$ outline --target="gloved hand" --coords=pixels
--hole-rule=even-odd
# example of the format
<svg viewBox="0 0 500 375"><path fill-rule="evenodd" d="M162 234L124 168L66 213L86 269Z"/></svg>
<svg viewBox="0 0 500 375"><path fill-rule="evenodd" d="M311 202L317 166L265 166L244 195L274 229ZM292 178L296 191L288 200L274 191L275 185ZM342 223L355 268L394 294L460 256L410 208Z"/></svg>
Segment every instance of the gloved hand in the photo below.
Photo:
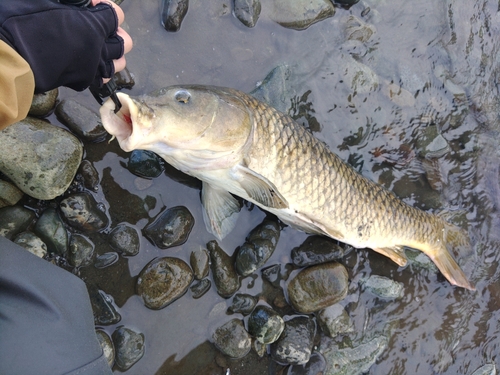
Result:
<svg viewBox="0 0 500 375"><path fill-rule="evenodd" d="M98 0L92 0L93 7L77 7L58 3L57 0L0 0L0 38L18 52L30 65L35 77L35 93L41 93L60 86L65 86L81 92L92 84L100 86L116 72L126 67L124 56L132 47L132 41L129 35L118 26L124 21L123 12L115 3Z"/></svg>

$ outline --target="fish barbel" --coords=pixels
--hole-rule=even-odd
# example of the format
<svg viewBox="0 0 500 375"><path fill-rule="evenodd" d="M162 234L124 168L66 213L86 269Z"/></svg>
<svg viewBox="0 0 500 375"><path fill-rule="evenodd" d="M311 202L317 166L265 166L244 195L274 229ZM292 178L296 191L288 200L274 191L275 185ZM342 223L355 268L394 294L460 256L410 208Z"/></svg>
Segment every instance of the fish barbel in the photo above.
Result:
<svg viewBox="0 0 500 375"><path fill-rule="evenodd" d="M221 239L233 229L240 206L232 194L241 197L278 216L283 222L310 233L325 235L358 248L370 248L388 257L402 267L407 263L404 247L420 250L430 257L451 284L473 290L473 287L448 250L455 247L470 247L468 239L460 229L437 216L412 207L400 200L390 191L359 174L290 117L244 93L233 89L209 86L188 85L167 87L146 96L132 97L118 92L123 108L114 115L114 104L109 99L101 108L102 123L106 130L115 137L124 151L140 149L153 151L179 170L202 181L202 205L207 229Z"/></svg>

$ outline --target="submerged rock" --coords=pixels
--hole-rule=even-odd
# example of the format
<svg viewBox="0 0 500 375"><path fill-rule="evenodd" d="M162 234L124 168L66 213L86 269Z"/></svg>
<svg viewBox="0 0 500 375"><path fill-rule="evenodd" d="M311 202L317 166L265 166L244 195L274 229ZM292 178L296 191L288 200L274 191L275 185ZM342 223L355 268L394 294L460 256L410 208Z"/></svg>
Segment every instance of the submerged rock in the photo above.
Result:
<svg viewBox="0 0 500 375"><path fill-rule="evenodd" d="M79 174L83 180L83 183L86 188L91 190L96 191L99 184L99 179L100 181L99 175L97 171L93 165L89 160L82 160L82 161L78 169Z"/></svg>
<svg viewBox="0 0 500 375"><path fill-rule="evenodd" d="M293 264L299 267L303 267L341 259L344 255L344 249L334 241L323 236L315 235L308 237L301 245L292 249L291 254Z"/></svg>
<svg viewBox="0 0 500 375"><path fill-rule="evenodd" d="M94 244L90 240L83 236L78 234L72 234L69 244L68 262L75 267L84 267L90 265L92 261L94 254Z"/></svg>
<svg viewBox="0 0 500 375"><path fill-rule="evenodd" d="M85 193L77 193L69 196L60 202L61 211L65 219L72 227L85 232L96 232L107 227L109 223L109 220L105 212L102 211L92 195Z"/></svg>
<svg viewBox="0 0 500 375"><path fill-rule="evenodd" d="M191 252L190 259L190 264L196 279L200 280L204 278L208 275L210 265L209 264L209 254L207 250L203 248Z"/></svg>
<svg viewBox="0 0 500 375"><path fill-rule="evenodd" d="M182 22L188 10L189 2L188 0L162 0L161 11L161 21L162 25L166 30L171 32L175 32L179 30Z"/></svg>
<svg viewBox="0 0 500 375"><path fill-rule="evenodd" d="M74 100L70 99L63 99L56 107L55 113L59 121L70 129L74 133L82 139L94 142L99 142L104 140L108 134L102 125L100 117L98 114Z"/></svg>
<svg viewBox="0 0 500 375"><path fill-rule="evenodd" d="M58 95L58 88L43 93L35 94L32 100L31 106L28 113L29 116L40 117L47 117L52 111L55 107Z"/></svg>
<svg viewBox="0 0 500 375"><path fill-rule="evenodd" d="M134 256L139 253L140 245L140 238L137 230L131 226L126 224L120 224L115 228L113 229L109 235L109 245L120 253L125 256Z"/></svg>
<svg viewBox="0 0 500 375"><path fill-rule="evenodd" d="M193 278L192 272L188 265L181 259L168 257L154 259L146 265L139 274L136 287L138 295L141 296L146 306L151 309L162 309L185 294Z"/></svg>
<svg viewBox="0 0 500 375"><path fill-rule="evenodd" d="M338 263L333 262L312 266L302 270L292 279L288 285L288 294L290 303L296 311L304 313L311 313L323 309L340 301L346 296L348 287L348 276L345 267Z"/></svg>
<svg viewBox="0 0 500 375"><path fill-rule="evenodd" d="M8 206L12 206L19 202L19 201L23 196L23 192L14 185L6 181L0 179L0 208L6 207Z"/></svg>
<svg viewBox="0 0 500 375"><path fill-rule="evenodd" d="M188 209L183 206L176 206L162 211L153 222L145 227L143 231L144 235L155 245L161 249L165 249L183 244L187 239L191 231L194 224L194 218Z"/></svg>
<svg viewBox="0 0 500 375"><path fill-rule="evenodd" d="M230 307L229 306L229 311L236 313L240 313L244 315L247 315L251 313L258 301L256 297L246 294L239 293L234 295L232 303Z"/></svg>
<svg viewBox="0 0 500 375"><path fill-rule="evenodd" d="M8 207L0 208L0 236L6 237L7 239L11 239L18 234L25 231L33 221L35 218L35 213L27 208L20 206L10 206Z"/></svg>
<svg viewBox="0 0 500 375"><path fill-rule="evenodd" d="M112 340L111 339L105 331L101 329L96 329L96 335L103 351L104 355L106 358L109 366L112 367L114 363L115 359L115 351Z"/></svg>
<svg viewBox="0 0 500 375"><path fill-rule="evenodd" d="M82 157L83 149L80 141L66 130L54 126L42 120L30 117L11 125L0 132L0 172L4 173L18 188L32 197L43 200L50 200L62 194L70 185L76 173Z"/></svg>
<svg viewBox="0 0 500 375"><path fill-rule="evenodd" d="M290 366L287 375L317 375L324 374L326 367L326 361L322 354L318 352L315 352L311 354L309 361L305 364L301 365L294 365Z"/></svg>
<svg viewBox="0 0 500 375"><path fill-rule="evenodd" d="M315 23L325 19L331 17L335 14L335 9L332 3L326 0L297 0L293 1L281 0L273 0L273 10L269 16L274 21L284 27L300 30L305 29Z"/></svg>
<svg viewBox="0 0 500 375"><path fill-rule="evenodd" d="M404 285L401 283L393 280L386 277L376 275L372 275L367 279L362 281L362 285L364 289L377 296L383 298L401 298L404 294Z"/></svg>
<svg viewBox="0 0 500 375"><path fill-rule="evenodd" d="M112 334L112 338L116 354L116 364L120 370L125 371L132 367L133 365L143 357L145 348L144 341L144 334L136 332L123 326L116 329Z"/></svg>
<svg viewBox="0 0 500 375"><path fill-rule="evenodd" d="M118 312L114 304L112 297L107 294L103 291L96 288L97 287L89 286L88 289L90 299L94 317L94 325L111 325L116 324L121 321L121 316Z"/></svg>
<svg viewBox="0 0 500 375"><path fill-rule="evenodd" d="M290 102L290 98L295 96L295 90L292 89L291 84L291 77L292 73L290 67L284 64L276 67L265 77L263 81L259 83L255 89L250 92L250 95L270 105L283 113L288 113L291 105Z"/></svg>
<svg viewBox="0 0 500 375"><path fill-rule="evenodd" d="M190 288L191 292L192 292L193 298L197 299L201 297L209 290L211 286L211 282L210 280L205 278L206 279L199 280L193 284Z"/></svg>
<svg viewBox="0 0 500 375"><path fill-rule="evenodd" d="M47 254L47 247L45 243L37 236L33 232L25 231L27 232L22 232L17 235L13 238L13 242L19 245L27 250L33 254L41 258L45 257Z"/></svg>
<svg viewBox="0 0 500 375"><path fill-rule="evenodd" d="M354 325L352 321L342 305L338 304L335 304L320 311L317 315L318 322L323 332L332 338L340 334L344 334L349 333L354 331Z"/></svg>
<svg viewBox="0 0 500 375"><path fill-rule="evenodd" d="M233 0L233 12L236 18L242 22L245 26L250 27L254 27L259 17L261 10L261 5L260 0Z"/></svg>
<svg viewBox="0 0 500 375"><path fill-rule="evenodd" d="M107 252L105 253L100 255L96 257L96 260L94 264L95 268L102 269L110 266L114 264L118 261L119 257L119 254L115 252Z"/></svg>
<svg viewBox="0 0 500 375"><path fill-rule="evenodd" d="M219 295L225 298L232 296L240 287L240 281L232 260L218 244L215 240L214 240L207 243L207 248L209 252L211 261L210 264L213 278Z"/></svg>
<svg viewBox="0 0 500 375"><path fill-rule="evenodd" d="M263 344L270 344L276 341L280 336L285 326L283 318L275 311L269 307L261 305L259 305L251 313L248 320L248 332Z"/></svg>
<svg viewBox="0 0 500 375"><path fill-rule="evenodd" d="M130 154L127 166L127 168L129 171L137 176L148 179L155 178L161 175L164 170L164 166L162 161L160 157L155 153L151 151L143 150L135 150Z"/></svg>
<svg viewBox="0 0 500 375"><path fill-rule="evenodd" d="M43 213L36 223L34 229L35 234L37 234L47 246L48 251L64 257L68 256L67 255L69 240L68 234L64 224L56 210L53 208L48 208Z"/></svg>
<svg viewBox="0 0 500 375"><path fill-rule="evenodd" d="M212 337L215 345L222 353L232 358L240 358L248 354L251 348L251 339L244 327L243 322L239 319L233 319L216 329Z"/></svg>
<svg viewBox="0 0 500 375"><path fill-rule="evenodd" d="M316 326L313 319L306 317L295 317L285 323L285 327L282 334L276 342L271 345L271 355L274 360L280 363L291 364L304 364L308 362L312 353L313 341L316 331Z"/></svg>

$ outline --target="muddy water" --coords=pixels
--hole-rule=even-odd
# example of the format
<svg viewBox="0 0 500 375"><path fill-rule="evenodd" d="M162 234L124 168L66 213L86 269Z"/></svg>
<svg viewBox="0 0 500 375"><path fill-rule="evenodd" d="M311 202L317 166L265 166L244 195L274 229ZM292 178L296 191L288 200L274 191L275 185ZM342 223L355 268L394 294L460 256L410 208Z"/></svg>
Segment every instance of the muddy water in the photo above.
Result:
<svg viewBox="0 0 500 375"><path fill-rule="evenodd" d="M221 85L249 91L273 68L284 63L290 68L289 90L291 111L335 152L364 175L392 189L408 203L430 211L444 211L470 232L475 256L461 259L477 289L476 293L452 287L437 273L414 266L400 267L367 249L350 253L345 260L353 286L347 309L356 326L355 340L382 332L390 337L389 346L371 369L369 374L469 374L488 362L500 367L499 351L500 291L498 265L500 255L499 186L499 101L497 78L500 37L498 2L482 0L473 2L449 1L365 1L346 10L339 8L335 16L301 31L288 30L269 20L270 4L265 0L261 17L254 29L245 28L231 13L230 1L192 1L179 33L167 33L159 24L159 1L123 1L128 29L136 44L127 61L137 83L131 94L142 94L170 84L189 83ZM113 296L122 318L120 323L146 334L145 356L126 373L135 374L194 374L212 368L216 352L208 342L214 328L230 319L226 313L229 302L212 290L196 301L189 293L161 311L147 310L133 290L134 279L145 264L157 256L175 256L188 261L190 253L213 238L204 230L199 199L199 183L170 169L152 182L137 178L124 167L127 157L114 143L87 146L86 152L102 176L101 188L95 195L109 210L113 225L126 221L141 229L164 207L186 205L197 220L189 240L180 247L160 251L143 238L140 254L100 271L82 271L82 276ZM374 273L403 282L406 295L400 300L382 300L356 288L357 281ZM219 244L230 254L243 242L246 234L266 216L261 210L245 207L236 230ZM289 228L284 228L276 251L267 265L290 262L290 250L302 242L307 235ZM232 374L262 374L283 370L253 355L241 362L228 363ZM448 150L437 158L424 158L421 140L429 134L439 134L446 142ZM364 43L348 41L353 14L374 32ZM245 278L240 291L265 297L268 289L258 276ZM360 66L372 72L377 82L347 83L349 74L359 72ZM89 96L64 91L62 95L71 96L95 106Z"/></svg>

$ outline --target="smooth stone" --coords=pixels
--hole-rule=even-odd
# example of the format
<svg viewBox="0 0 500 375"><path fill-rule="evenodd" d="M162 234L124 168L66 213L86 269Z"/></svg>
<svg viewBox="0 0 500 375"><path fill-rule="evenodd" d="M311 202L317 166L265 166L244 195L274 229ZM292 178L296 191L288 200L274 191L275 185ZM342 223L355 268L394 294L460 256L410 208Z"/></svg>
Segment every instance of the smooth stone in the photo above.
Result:
<svg viewBox="0 0 500 375"><path fill-rule="evenodd" d="M118 261L119 257L119 254L115 252L107 252L105 253L100 255L96 257L96 262L95 260L94 266L95 268L102 269L110 266L114 264Z"/></svg>
<svg viewBox="0 0 500 375"><path fill-rule="evenodd" d="M210 265L209 262L209 254L207 250L203 248L191 252L190 257L190 264L196 279L200 280L204 278L208 275Z"/></svg>
<svg viewBox="0 0 500 375"><path fill-rule="evenodd" d="M305 364L301 365L294 365L290 366L288 370L287 375L315 375L324 374L326 367L326 361L322 354L318 352L315 352L311 354L309 361Z"/></svg>
<svg viewBox="0 0 500 375"><path fill-rule="evenodd" d="M333 262L308 267L302 270L291 280L287 287L289 300L292 306L296 311L304 313L312 313L323 309L340 301L346 296L348 288L348 276L345 267L339 263Z"/></svg>
<svg viewBox="0 0 500 375"><path fill-rule="evenodd" d="M97 171L93 165L89 160L82 160L82 161L78 169L78 173L83 180L83 184L87 189L91 190L96 191L100 181L99 175Z"/></svg>
<svg viewBox="0 0 500 375"><path fill-rule="evenodd" d="M27 230L27 229L34 220L36 216L34 212L24 207L20 206L10 206L6 207L0 208L0 236L6 237L7 239L11 239L18 234Z"/></svg>
<svg viewBox="0 0 500 375"><path fill-rule="evenodd" d="M285 327L279 339L271 345L271 357L279 363L298 365L305 364L309 361L312 351L314 338L316 331L316 326L314 320L310 318L301 316L290 319L285 323Z"/></svg>
<svg viewBox="0 0 500 375"><path fill-rule="evenodd" d="M262 223L255 227L248 235L245 242L238 250L236 257L235 263L237 271L241 276L248 276L264 265L271 256L275 249L280 236L280 229L277 222L267 219L265 219Z"/></svg>
<svg viewBox="0 0 500 375"><path fill-rule="evenodd" d="M8 206L12 206L19 202L19 200L23 197L24 193L19 189L15 185L8 182L0 179L0 208L6 207Z"/></svg>
<svg viewBox="0 0 500 375"><path fill-rule="evenodd" d="M404 293L404 285L401 283L393 280L386 277L376 275L372 275L367 279L366 279L361 282L364 289L368 291L378 297L390 299L395 299L403 297Z"/></svg>
<svg viewBox="0 0 500 375"><path fill-rule="evenodd" d="M211 281L206 278L204 279L199 280L193 284L190 288L191 291L194 299L197 299L203 296L209 290L211 286Z"/></svg>
<svg viewBox="0 0 500 375"><path fill-rule="evenodd" d="M299 267L303 267L332 261L341 259L344 255L344 249L334 241L324 237L324 236L313 235L308 237L301 245L292 249L291 254L293 264Z"/></svg>
<svg viewBox="0 0 500 375"><path fill-rule="evenodd" d="M183 244L188 238L194 224L194 218L188 209L182 205L164 210L158 215L154 221L146 226L143 231L144 235L155 245L159 248L165 249Z"/></svg>
<svg viewBox="0 0 500 375"><path fill-rule="evenodd" d="M240 281L232 260L230 256L221 248L215 240L208 242L207 244L207 248L209 252L211 261L210 264L212 275L218 294L226 299L231 296L240 288Z"/></svg>
<svg viewBox="0 0 500 375"><path fill-rule="evenodd" d="M188 265L182 260L177 258L164 257L154 259L145 266L138 276L136 288L138 293L142 298L146 306L151 309L162 309L185 294L193 278L192 272Z"/></svg>
<svg viewBox="0 0 500 375"><path fill-rule="evenodd" d="M115 349L115 363L120 370L125 371L129 369L143 357L145 348L144 342L145 340L144 334L136 332L128 328L121 326L114 331L112 335L112 339Z"/></svg>
<svg viewBox="0 0 500 375"><path fill-rule="evenodd" d="M106 358L109 366L112 367L114 363L115 359L115 351L112 340L109 336L104 330L100 329L96 329L96 335L99 342L103 351L104 355Z"/></svg>
<svg viewBox="0 0 500 375"><path fill-rule="evenodd" d="M259 298L246 294L239 293L234 295L231 306L228 308L230 312L236 313L240 313L244 315L247 315L251 313L258 301Z"/></svg>
<svg viewBox="0 0 500 375"><path fill-rule="evenodd" d="M47 246L48 251L64 257L66 257L68 251L69 241L68 233L64 224L56 210L52 207L45 210L37 221L34 228L34 233L40 237Z"/></svg>
<svg viewBox="0 0 500 375"><path fill-rule="evenodd" d="M93 286L88 286L88 290L92 308L94 317L94 325L112 325L116 324L121 321L121 316L118 312L114 304L113 298L104 292L105 291L100 290Z"/></svg>
<svg viewBox="0 0 500 375"><path fill-rule="evenodd" d="M284 27L299 30L305 29L315 23L325 19L331 17L335 14L335 9L331 1L323 0L296 0L292 2L285 0L273 0L273 10L269 16L274 21Z"/></svg>
<svg viewBox="0 0 500 375"><path fill-rule="evenodd" d="M243 322L239 319L233 319L216 329L212 337L215 345L222 353L232 358L240 358L248 354L251 348L251 339L244 327Z"/></svg>
<svg viewBox="0 0 500 375"><path fill-rule="evenodd" d="M97 203L92 195L85 193L77 193L69 196L60 202L60 208L64 218L70 226L85 232L97 232L107 227L109 223L109 220L105 212L100 209Z"/></svg>
<svg viewBox="0 0 500 375"><path fill-rule="evenodd" d="M248 320L248 332L260 342L263 344L270 344L278 340L285 327L285 323L282 317L275 311L269 307L262 305L258 305L251 313Z"/></svg>
<svg viewBox="0 0 500 375"><path fill-rule="evenodd" d="M354 325L352 321L342 305L338 304L334 304L318 312L316 316L319 324L323 332L328 336L333 338L340 334L344 334L354 332Z"/></svg>
<svg viewBox="0 0 500 375"><path fill-rule="evenodd" d="M83 236L78 234L72 234L69 243L68 262L74 267L84 267L92 264L94 253L94 244L90 240Z"/></svg>
<svg viewBox="0 0 500 375"><path fill-rule="evenodd" d="M81 142L74 136L66 130L59 128L39 119L29 117L21 121L11 125L0 131L0 172L4 173L17 187L30 196L42 200L51 200L66 191L73 180L83 155L83 148Z"/></svg>
<svg viewBox="0 0 500 375"><path fill-rule="evenodd" d="M254 27L258 20L261 10L261 4L259 0L233 0L233 12L237 19L241 21L244 25L250 28Z"/></svg>
<svg viewBox="0 0 500 375"><path fill-rule="evenodd" d="M138 254L140 249L140 239L139 234L137 230L131 226L126 224L120 224L111 231L108 237L110 246L114 249L120 253L125 256L134 256Z"/></svg>
<svg viewBox="0 0 500 375"><path fill-rule="evenodd" d="M34 95L32 101L31 106L28 113L29 116L40 117L47 117L52 112L56 105L58 94L58 88L46 92Z"/></svg>
<svg viewBox="0 0 500 375"><path fill-rule="evenodd" d="M164 170L164 166L161 158L155 153L151 151L143 150L135 150L129 155L129 159L127 165L127 169L132 173L137 176L148 179L155 178L161 175Z"/></svg>
<svg viewBox="0 0 500 375"><path fill-rule="evenodd" d="M72 99L63 99L57 106L55 112L57 119L79 137L85 140L93 142L99 142L104 140L108 134L102 125L102 123L99 115L95 112Z"/></svg>
<svg viewBox="0 0 500 375"><path fill-rule="evenodd" d="M166 31L175 32L179 30L182 22L188 10L189 2L188 0L162 0L161 11L161 22Z"/></svg>
<svg viewBox="0 0 500 375"><path fill-rule="evenodd" d="M22 232L17 235L13 238L13 242L20 246L24 248L33 254L41 258L45 257L47 254L47 247L45 243L37 236L34 233L26 231L27 232Z"/></svg>

